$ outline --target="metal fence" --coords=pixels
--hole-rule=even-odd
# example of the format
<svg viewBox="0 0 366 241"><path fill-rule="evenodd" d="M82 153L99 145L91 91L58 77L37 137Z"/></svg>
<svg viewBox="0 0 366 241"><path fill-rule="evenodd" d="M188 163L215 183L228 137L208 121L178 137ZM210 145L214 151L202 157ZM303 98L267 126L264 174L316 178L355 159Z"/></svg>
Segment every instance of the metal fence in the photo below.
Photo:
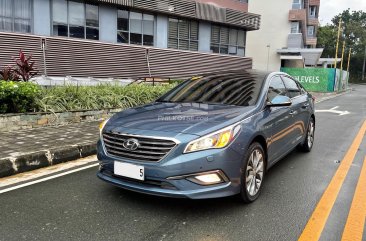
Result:
<svg viewBox="0 0 366 241"><path fill-rule="evenodd" d="M180 78L191 76L197 74L223 70L229 70L248 69L252 68L252 59L244 57L187 51L117 44L113 44L96 41L51 37L45 37L39 36L0 32L0 67L14 63L13 59L21 48L27 54L31 54L36 62L36 67L41 75L46 73L49 76L65 76L82 77L105 78L139 78L153 76Z"/></svg>

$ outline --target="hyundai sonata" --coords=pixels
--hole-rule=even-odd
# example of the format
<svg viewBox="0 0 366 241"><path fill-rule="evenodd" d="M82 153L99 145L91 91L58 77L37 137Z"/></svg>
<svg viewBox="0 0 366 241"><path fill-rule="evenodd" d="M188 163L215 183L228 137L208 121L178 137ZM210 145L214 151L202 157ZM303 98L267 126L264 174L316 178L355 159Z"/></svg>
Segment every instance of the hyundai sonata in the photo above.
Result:
<svg viewBox="0 0 366 241"><path fill-rule="evenodd" d="M186 197L194 199L215 198L239 194L244 202L252 202L259 196L267 170L296 147L306 152L311 150L314 142L315 120L313 98L297 81L285 73L277 72L271 73L250 70L208 74L194 77L182 83L152 103L120 112L101 124L100 129L100 139L98 143L98 157L100 164L98 178L122 188L143 193L171 197Z"/></svg>

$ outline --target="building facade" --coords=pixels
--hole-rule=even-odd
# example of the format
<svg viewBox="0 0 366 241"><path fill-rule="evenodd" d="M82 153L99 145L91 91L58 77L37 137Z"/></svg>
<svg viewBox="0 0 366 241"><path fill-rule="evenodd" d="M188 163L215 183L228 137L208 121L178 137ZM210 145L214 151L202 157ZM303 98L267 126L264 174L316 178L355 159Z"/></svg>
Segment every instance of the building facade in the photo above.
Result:
<svg viewBox="0 0 366 241"><path fill-rule="evenodd" d="M124 78L148 76L167 76L178 77L220 69L228 69L251 68L251 59L246 57L246 40L247 32L260 29L260 15L248 13L248 2L244 0L160 0L0 0L0 66L12 63L12 58L20 48L33 55L37 62L37 66L42 74L54 76L113 77Z"/></svg>
<svg viewBox="0 0 366 241"><path fill-rule="evenodd" d="M249 11L254 11L262 15L261 25L261 29L257 31L248 33L247 44L247 56L253 57L253 68L266 70L279 71L281 67L297 67L316 66L322 53L322 49L316 49L317 38L316 37L319 24L318 17L319 14L320 0L283 0L269 3L267 0L257 0L250 3L249 7Z"/></svg>

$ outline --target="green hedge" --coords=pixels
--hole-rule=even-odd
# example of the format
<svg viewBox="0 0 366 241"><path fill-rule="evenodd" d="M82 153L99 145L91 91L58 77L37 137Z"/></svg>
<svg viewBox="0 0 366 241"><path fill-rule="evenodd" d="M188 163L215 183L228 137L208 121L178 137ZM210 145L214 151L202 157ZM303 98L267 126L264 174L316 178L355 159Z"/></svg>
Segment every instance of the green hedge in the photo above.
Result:
<svg viewBox="0 0 366 241"><path fill-rule="evenodd" d="M131 85L122 87L113 85L87 86L64 86L48 88L42 88L35 84L24 82L10 82L0 81L0 113L39 112L56 112L76 110L82 110L116 108L127 108L148 103L158 98L177 84L155 86L147 85Z"/></svg>
<svg viewBox="0 0 366 241"><path fill-rule="evenodd" d="M0 113L19 113L26 112L37 111L38 107L36 103L41 96L42 92L41 88L37 85L32 83L25 82L0 81Z"/></svg>

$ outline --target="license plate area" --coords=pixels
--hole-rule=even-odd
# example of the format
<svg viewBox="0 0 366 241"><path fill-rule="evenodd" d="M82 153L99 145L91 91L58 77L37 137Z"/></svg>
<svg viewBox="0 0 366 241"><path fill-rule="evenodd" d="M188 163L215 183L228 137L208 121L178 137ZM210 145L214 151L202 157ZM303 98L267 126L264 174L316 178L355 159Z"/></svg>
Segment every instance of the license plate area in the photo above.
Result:
<svg viewBox="0 0 366 241"><path fill-rule="evenodd" d="M144 168L144 166L140 166L127 163L119 162L115 161L114 164L114 174L120 176L134 179L144 181L145 177Z"/></svg>

